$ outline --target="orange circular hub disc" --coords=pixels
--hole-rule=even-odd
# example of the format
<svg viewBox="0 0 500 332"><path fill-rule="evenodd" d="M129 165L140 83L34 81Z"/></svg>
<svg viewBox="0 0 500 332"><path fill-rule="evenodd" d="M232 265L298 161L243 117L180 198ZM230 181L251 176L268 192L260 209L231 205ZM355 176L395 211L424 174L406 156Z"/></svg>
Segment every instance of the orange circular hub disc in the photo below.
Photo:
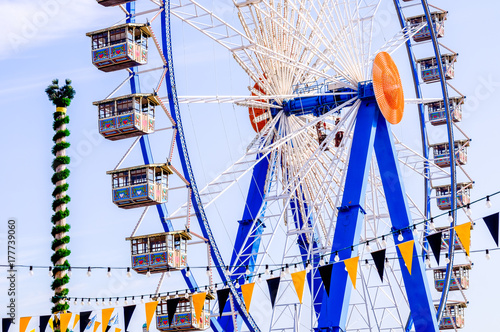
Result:
<svg viewBox="0 0 500 332"><path fill-rule="evenodd" d="M264 109L256 107L249 107L249 116L251 124L254 130L258 133L261 131L270 119L270 115L268 111ZM260 88L259 84L256 83L253 88L262 93L264 93L264 91ZM265 102L265 100L256 100L261 102ZM251 96L255 96L254 92Z"/></svg>
<svg viewBox="0 0 500 332"><path fill-rule="evenodd" d="M379 52L376 57L373 64L373 87L377 103L386 120L392 124L397 124L402 120L404 109L404 97L402 84L397 67L390 55L385 52Z"/></svg>

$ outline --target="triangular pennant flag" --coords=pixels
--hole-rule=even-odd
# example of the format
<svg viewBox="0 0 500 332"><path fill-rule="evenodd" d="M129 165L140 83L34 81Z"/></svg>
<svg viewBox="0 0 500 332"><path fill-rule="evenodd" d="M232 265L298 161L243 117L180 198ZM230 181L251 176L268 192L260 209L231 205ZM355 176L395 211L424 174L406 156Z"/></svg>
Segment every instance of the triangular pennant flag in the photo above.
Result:
<svg viewBox="0 0 500 332"><path fill-rule="evenodd" d="M39 321L39 328L40 332L45 332L46 328L51 317L50 315L46 315L44 316L40 316Z"/></svg>
<svg viewBox="0 0 500 332"><path fill-rule="evenodd" d="M80 332L84 332L87 326L90 321L90 316L92 312L91 311L87 311L85 312L80 312Z"/></svg>
<svg viewBox="0 0 500 332"><path fill-rule="evenodd" d="M301 271L290 274L297 294L299 299L299 302L302 304L303 293L304 289L306 274L306 270Z"/></svg>
<svg viewBox="0 0 500 332"><path fill-rule="evenodd" d="M378 273L382 282L383 282L383 278L384 270L385 263L386 249L385 249L380 250L371 252L371 255Z"/></svg>
<svg viewBox="0 0 500 332"><path fill-rule="evenodd" d="M410 275L411 275L412 266L413 254L414 244L414 240L410 240L410 241L403 242L397 245L399 249L404 262Z"/></svg>
<svg viewBox="0 0 500 332"><path fill-rule="evenodd" d="M195 313L195 317L196 321L200 321L201 313L203 309L207 295L205 291L201 293L197 293L192 295L192 300L193 306Z"/></svg>
<svg viewBox="0 0 500 332"><path fill-rule="evenodd" d="M177 306L180 300L180 298L175 298L171 299L168 299L167 302L167 312L169 324L170 327L177 308Z"/></svg>
<svg viewBox="0 0 500 332"><path fill-rule="evenodd" d="M49 320L49 325L51 329L51 331L54 331L54 327L53 325L54 319L52 315Z"/></svg>
<svg viewBox="0 0 500 332"><path fill-rule="evenodd" d="M2 321L2 332L8 332L9 328L10 327L12 323L12 319L10 318L3 318Z"/></svg>
<svg viewBox="0 0 500 332"><path fill-rule="evenodd" d="M428 242L430 246L437 263L438 267L440 263L440 257L442 241L442 232L438 232L433 234L426 236L427 242Z"/></svg>
<svg viewBox="0 0 500 332"><path fill-rule="evenodd" d="M329 264L327 265L326 265L318 267L319 272L325 289L328 297L329 295L330 287L333 264Z"/></svg>
<svg viewBox="0 0 500 332"><path fill-rule="evenodd" d="M223 288L225 289L217 290L217 295L219 310L219 317L221 317L224 310L225 305L229 296L230 290L229 288Z"/></svg>
<svg viewBox="0 0 500 332"><path fill-rule="evenodd" d="M79 320L80 316L77 314L75 314L74 323L73 321L73 326L72 330L74 330Z"/></svg>
<svg viewBox="0 0 500 332"><path fill-rule="evenodd" d="M105 331L103 332L108 332L111 328L111 326L109 325L107 325Z"/></svg>
<svg viewBox="0 0 500 332"><path fill-rule="evenodd" d="M129 305L131 306L127 306L123 307L124 313L124 331L127 332L128 327L133 313L136 307L136 305Z"/></svg>
<svg viewBox="0 0 500 332"><path fill-rule="evenodd" d="M470 253L470 244L471 238L470 240L471 232L471 222L467 222L467 223L460 225L454 227L455 231L459 238L467 254L468 257Z"/></svg>
<svg viewBox="0 0 500 332"><path fill-rule="evenodd" d="M491 234L497 245L498 248L499 244L499 214L498 212L494 214L483 218L483 219L487 226Z"/></svg>
<svg viewBox="0 0 500 332"><path fill-rule="evenodd" d="M355 289L356 288L357 268L358 268L359 256L357 256L344 260L344 262L345 266L349 275L354 288Z"/></svg>
<svg viewBox="0 0 500 332"><path fill-rule="evenodd" d="M149 327L156 309L157 305L158 305L158 301L153 301L145 304L146 318L147 331L149 331ZM169 321L170 319L170 313L169 315Z"/></svg>
<svg viewBox="0 0 500 332"><path fill-rule="evenodd" d="M36 329L33 329L29 332L35 332Z"/></svg>
<svg viewBox="0 0 500 332"><path fill-rule="evenodd" d="M249 311L253 293L255 283L250 283L246 284L242 284L241 286L241 290L244 300L247 312L248 313Z"/></svg>
<svg viewBox="0 0 500 332"><path fill-rule="evenodd" d="M271 278L267 279L267 282L270 296L272 307L274 308L275 303L279 288L280 281L280 277L274 277L276 278Z"/></svg>
<svg viewBox="0 0 500 332"><path fill-rule="evenodd" d="M121 329L119 328L115 328L115 332L121 332Z"/></svg>
<svg viewBox="0 0 500 332"><path fill-rule="evenodd" d="M94 332L96 332L101 323L97 321L94 323Z"/></svg>
<svg viewBox="0 0 500 332"><path fill-rule="evenodd" d="M102 331L105 332L106 332L108 325L109 321L114 310L114 308L105 308L107 309L102 309Z"/></svg>
<svg viewBox="0 0 500 332"><path fill-rule="evenodd" d="M64 313L60 314L60 331L66 331L69 324L70 320L72 316L72 313Z"/></svg>
<svg viewBox="0 0 500 332"><path fill-rule="evenodd" d="M19 331L21 332L25 332L30 321L31 317L21 317L20 320L20 327Z"/></svg>

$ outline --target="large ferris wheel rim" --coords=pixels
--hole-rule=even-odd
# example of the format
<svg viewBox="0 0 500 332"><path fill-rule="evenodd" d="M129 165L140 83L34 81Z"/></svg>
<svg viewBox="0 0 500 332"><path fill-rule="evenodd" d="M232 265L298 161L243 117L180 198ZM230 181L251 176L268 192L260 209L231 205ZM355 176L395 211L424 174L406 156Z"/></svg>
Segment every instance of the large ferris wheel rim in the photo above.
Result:
<svg viewBox="0 0 500 332"><path fill-rule="evenodd" d="M443 66L441 61L437 61L439 72L439 80L441 88L446 115L448 146L454 146L453 124L451 118L451 113L449 109L449 97L446 80L444 73ZM451 280L454 261L454 254L455 246L450 244L448 253L450 262L447 264L445 280L436 315L438 322L441 321L444 311L449 292L449 288ZM455 226L457 201L456 188L457 183L456 176L456 158L454 153L450 153L450 185L451 209L453 216L452 226ZM433 23L430 12L429 5L427 0L420 0L422 5L431 36L431 40L436 59L441 59L441 54L438 40L436 34L436 27ZM417 64L413 55L411 40L408 40L406 44L408 59L412 67L412 73L416 98L422 98L422 94L420 86L421 82L418 76ZM429 144L426 129L426 123L423 117L423 105L420 105L420 124L422 143L422 150L427 159L429 155ZM424 178L426 214L430 214L430 178ZM394 0L394 4L402 27L406 25L401 5L401 0ZM454 229L450 226L450 243L454 243ZM408 332L412 326L412 320L410 315L406 329Z"/></svg>
<svg viewBox="0 0 500 332"><path fill-rule="evenodd" d="M192 171L186 146L185 145L185 138L180 120L180 114L175 114L179 116L179 117L175 119L179 122L178 127L180 134L177 139L182 144L178 144L179 154L185 156L184 160L182 160L183 168L187 169L187 173L191 174L189 181L190 180L192 187L194 187L193 192L194 201L196 201L196 207L198 218L200 218L204 221L199 223L204 225L202 227L203 231L207 233L207 235L211 234L210 224L209 226L208 220L204 212L203 205L199 196L199 193L196 187L196 183L194 179L194 174ZM454 205L456 207L456 197L457 196L453 195L455 189L453 185L457 181L452 178L452 194ZM216 248L215 240L212 235L207 237L210 239L212 245ZM214 249L212 252L216 260L222 260L221 256L216 254ZM218 268L220 274L222 278L227 278L222 268ZM175 100L175 109L177 113L179 109L177 100ZM171 78L173 83L175 83L173 76L173 71L171 71ZM441 82L445 79L441 74ZM452 263L448 264L448 269L449 268ZM445 99L448 100L447 93ZM427 196L426 202L429 198L427 194ZM398 0L394 0L395 2L399 2ZM223 266L223 264L219 264L219 266ZM424 6L428 6L426 3ZM426 151L428 154L428 148ZM451 156L452 159L455 156ZM429 17L426 18L429 20ZM170 31L167 32L170 34ZM171 49L168 51L171 52ZM445 104L447 106L446 101ZM454 165L454 161L452 164Z"/></svg>
<svg viewBox="0 0 500 332"><path fill-rule="evenodd" d="M457 183L456 174L456 158L455 153L450 153L450 166L451 180L450 184L451 188L450 193L452 198L451 203L452 218L450 230L450 243L453 244L455 240L455 235L454 226L456 225L457 207L457 202L456 187ZM454 146L453 124L449 107L449 97L446 79L444 72L442 61L437 61L439 72L441 88L446 112L446 116L448 143L450 147ZM437 320L440 321L443 315L447 300L453 272L454 254L455 246L450 244L448 252L450 262L447 264L445 280L443 288L443 292L440 301L437 312ZM441 59L441 53L439 43L436 35L436 31L431 19L431 14L427 0L421 0L428 23L431 28L429 29L431 33L433 48L435 53L436 59Z"/></svg>

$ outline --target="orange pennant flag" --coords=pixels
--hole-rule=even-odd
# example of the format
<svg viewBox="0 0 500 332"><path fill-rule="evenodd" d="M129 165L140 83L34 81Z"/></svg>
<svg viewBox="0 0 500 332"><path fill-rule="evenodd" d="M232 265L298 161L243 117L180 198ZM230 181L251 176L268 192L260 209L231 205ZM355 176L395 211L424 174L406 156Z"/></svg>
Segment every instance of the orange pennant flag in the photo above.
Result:
<svg viewBox="0 0 500 332"><path fill-rule="evenodd" d="M412 267L413 256L414 244L414 240L410 240L399 244L396 246L399 248L401 255L410 275L411 275Z"/></svg>
<svg viewBox="0 0 500 332"><path fill-rule="evenodd" d="M457 226L454 227L455 231L461 242L468 256L469 256L470 245L471 239L471 222L470 222Z"/></svg>
<svg viewBox="0 0 500 332"><path fill-rule="evenodd" d="M304 287L306 275L306 269L302 271L296 272L291 274L291 277L297 294L299 299L299 301L302 305L302 302Z"/></svg>
<svg viewBox="0 0 500 332"><path fill-rule="evenodd" d="M105 308L107 309L102 309L102 332L106 332L107 327L112 314L114 310L114 308Z"/></svg>
<svg viewBox="0 0 500 332"><path fill-rule="evenodd" d="M95 321L94 326L94 332L96 332L101 323L97 321Z"/></svg>
<svg viewBox="0 0 500 332"><path fill-rule="evenodd" d="M66 331L69 324L70 320L72 316L72 313L62 313L59 318L60 320L60 331Z"/></svg>
<svg viewBox="0 0 500 332"><path fill-rule="evenodd" d="M29 317L21 317L20 320L20 332L25 332L30 321L31 317L31 316Z"/></svg>
<svg viewBox="0 0 500 332"><path fill-rule="evenodd" d="M115 328L115 332L121 332L121 329L119 328Z"/></svg>
<svg viewBox="0 0 500 332"><path fill-rule="evenodd" d="M153 301L145 304L146 317L147 331L149 331L149 327L156 309L157 305L158 305L158 301Z"/></svg>
<svg viewBox="0 0 500 332"><path fill-rule="evenodd" d="M73 323L73 327L72 329L74 330L76 326L77 322L78 323L80 316L77 314L75 314L74 322Z"/></svg>
<svg viewBox="0 0 500 332"><path fill-rule="evenodd" d="M347 271L349 275L354 288L356 288L356 281L358 264L359 260L359 256L357 256L344 260L344 263Z"/></svg>
<svg viewBox="0 0 500 332"><path fill-rule="evenodd" d="M245 284L241 285L241 290L244 300L247 312L248 314L250 306L255 283L247 283L249 284Z"/></svg>
<svg viewBox="0 0 500 332"><path fill-rule="evenodd" d="M193 305L195 313L195 320L199 322L201 317L201 313L205 303L206 297L206 292L201 293L193 294L192 297Z"/></svg>

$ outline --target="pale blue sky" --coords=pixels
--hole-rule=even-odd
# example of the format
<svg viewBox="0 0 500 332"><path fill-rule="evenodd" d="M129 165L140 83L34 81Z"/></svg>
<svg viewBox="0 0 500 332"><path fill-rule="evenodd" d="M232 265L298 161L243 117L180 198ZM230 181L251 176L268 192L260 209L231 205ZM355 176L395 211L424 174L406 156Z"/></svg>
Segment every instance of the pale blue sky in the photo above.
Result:
<svg viewBox="0 0 500 332"><path fill-rule="evenodd" d="M53 78L71 78L77 91L76 97L68 112L70 116L72 171L70 179L71 213L71 263L75 266L127 266L129 262L129 247L124 238L130 235L141 211L117 209L110 201L110 179L104 172L115 167L130 142L107 142L97 134L97 119L93 101L103 99L125 76L119 73L103 74L90 63L90 42L85 33L116 22L122 13L117 9L105 9L94 1L54 0L4 0L0 5L0 12L4 14L4 35L0 36L0 60L3 67L0 84L0 96L5 102L2 138L0 142L3 153L0 183L3 189L0 194L0 262L6 262L5 244L6 222L11 216L18 220L17 263L25 265L50 265L51 193L52 106L43 91ZM438 1L437 5L450 11L444 44L460 54L456 68L456 77L451 83L468 97L464 110L464 120L460 125L472 140L467 170L476 183L471 198L476 199L500 190L497 146L500 142L496 98L500 93L500 68L495 60L498 40L496 31L500 2L488 0L480 2L460 1L452 2ZM253 132L246 122L246 110L238 107L204 109L194 107L184 114L194 167L201 183L211 179L241 153ZM174 41L184 38L184 46L175 53L180 72L190 74L191 78L179 77L180 95L245 94L248 83L227 52L185 27L174 37ZM473 254L474 268L471 273L471 287L466 293L470 303L466 313L466 331L493 331L500 323L496 306L500 291L496 283L500 268L500 253L493 252L491 261L486 261L483 254ZM83 271L74 271L70 286L71 296L109 297L153 292L158 277L146 280L142 277L126 278L118 271L109 280L102 269L88 279ZM19 316L48 314L50 310L51 280L45 271L37 270L32 278L25 268L19 271L18 290ZM472 250L491 248L495 245L482 221L478 221L472 235ZM485 209L483 202L472 208L475 219L500 210L500 199L494 197L492 210ZM171 139L168 132L161 141L155 141L157 161L162 161ZM215 1L213 5L230 19L233 11L224 1ZM184 288L180 278L174 276L162 290ZM150 211L148 218L151 231L160 230L155 211ZM6 280L0 278L0 307L4 308ZM227 84L212 84L213 76ZM234 234L235 225L227 225L229 233ZM129 163L139 159L135 151ZM192 36L201 38L195 42L189 40ZM81 305L71 308L79 312Z"/></svg>

